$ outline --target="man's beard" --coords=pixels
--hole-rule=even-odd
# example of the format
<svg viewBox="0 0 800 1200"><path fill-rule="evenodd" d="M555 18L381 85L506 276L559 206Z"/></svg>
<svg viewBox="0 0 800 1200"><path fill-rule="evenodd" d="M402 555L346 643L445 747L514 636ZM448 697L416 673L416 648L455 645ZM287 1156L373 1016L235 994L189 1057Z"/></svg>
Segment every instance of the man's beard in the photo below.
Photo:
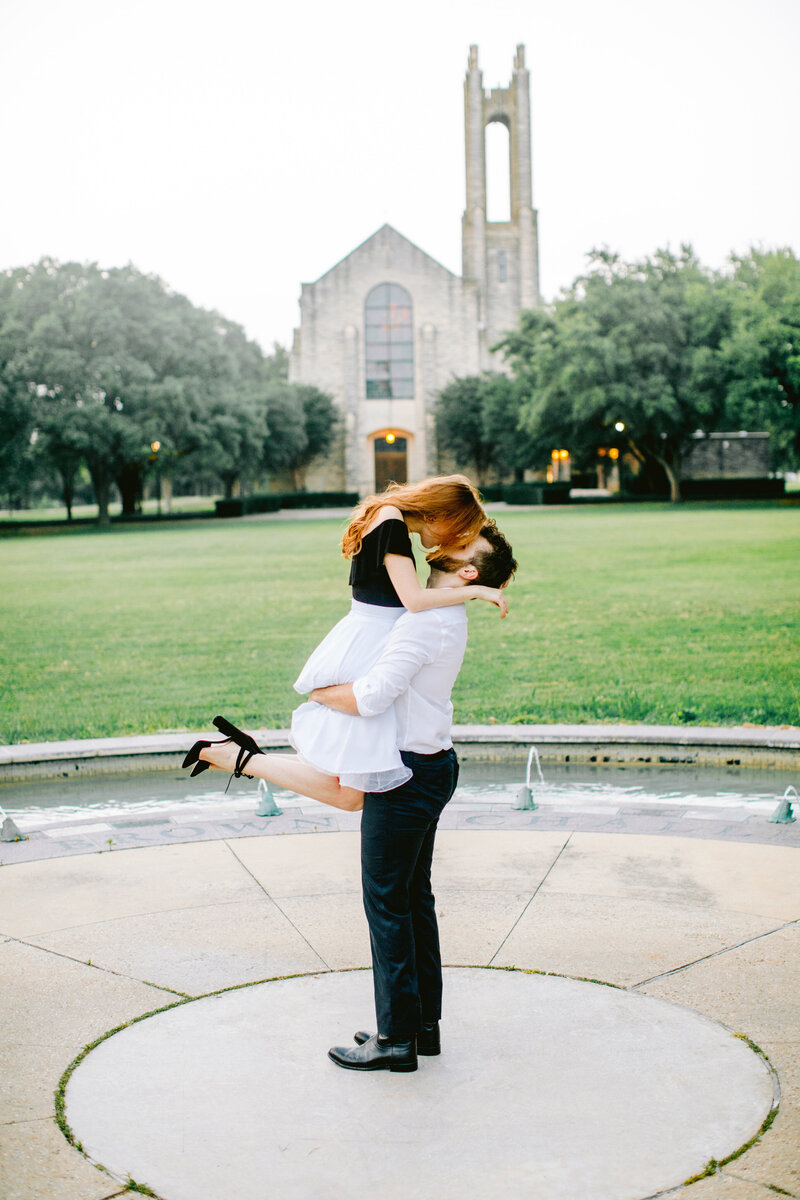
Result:
<svg viewBox="0 0 800 1200"><path fill-rule="evenodd" d="M462 567L470 565L467 560L452 558L443 553L438 552L433 556L427 558L427 563L430 569L437 572L445 574L453 574L460 570Z"/></svg>

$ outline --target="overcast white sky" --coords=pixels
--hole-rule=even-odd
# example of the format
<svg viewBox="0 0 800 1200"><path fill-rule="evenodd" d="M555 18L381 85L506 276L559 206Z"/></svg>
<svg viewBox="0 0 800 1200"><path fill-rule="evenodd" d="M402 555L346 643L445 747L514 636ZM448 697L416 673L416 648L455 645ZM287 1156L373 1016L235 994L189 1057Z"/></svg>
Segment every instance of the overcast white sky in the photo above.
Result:
<svg viewBox="0 0 800 1200"><path fill-rule="evenodd" d="M800 156L798 152L800 1L796 0L407 0L403 2L232 0L0 0L0 270L48 255L152 271L195 302L242 324L265 347L290 343L301 282L316 279L386 221L451 269L460 273L460 220L464 205L463 82L470 43L478 43L485 88L508 84L516 43L525 43L531 79L535 203L539 211L542 291L550 300L582 270L589 248L605 244L631 258L688 240L708 265L720 266L730 251L790 245L800 252Z"/></svg>

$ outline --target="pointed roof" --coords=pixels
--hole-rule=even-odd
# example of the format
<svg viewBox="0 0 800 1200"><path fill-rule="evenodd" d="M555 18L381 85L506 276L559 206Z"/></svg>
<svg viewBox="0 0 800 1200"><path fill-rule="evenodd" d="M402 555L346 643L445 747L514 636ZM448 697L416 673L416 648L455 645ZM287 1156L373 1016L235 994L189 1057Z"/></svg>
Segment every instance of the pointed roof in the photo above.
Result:
<svg viewBox="0 0 800 1200"><path fill-rule="evenodd" d="M345 263L356 262L359 258L368 257L376 242L380 242L390 247L394 245L397 249L406 251L410 248L414 255L451 279L456 279L460 278L389 224L385 223L371 235L319 277L314 283L318 283L341 268Z"/></svg>

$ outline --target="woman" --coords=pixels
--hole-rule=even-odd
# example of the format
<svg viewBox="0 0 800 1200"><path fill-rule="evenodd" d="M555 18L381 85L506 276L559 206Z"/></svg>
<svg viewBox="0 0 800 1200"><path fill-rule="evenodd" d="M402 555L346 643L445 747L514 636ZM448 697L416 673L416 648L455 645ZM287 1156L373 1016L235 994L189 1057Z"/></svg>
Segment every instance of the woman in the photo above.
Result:
<svg viewBox="0 0 800 1200"><path fill-rule="evenodd" d="M433 477L416 484L392 485L383 493L366 498L356 509L342 541L342 554L351 560L350 583L354 590L351 611L335 626L309 658L294 686L301 694L336 683L348 682L367 672L379 658L395 620L405 611L416 612L478 598L497 605L504 617L508 605L501 590L472 584L462 588L426 590L418 584L410 534L417 533L425 550L461 548L476 539L487 519L474 486L462 475ZM261 754L254 740L221 717L213 722L230 740L225 743L197 742L182 765L195 765L192 775L210 766L260 778L336 807L357 812L363 805L363 792L388 791L406 781L410 774L397 749L394 710L369 718L350 716L309 701L293 713L291 739L296 755Z"/></svg>

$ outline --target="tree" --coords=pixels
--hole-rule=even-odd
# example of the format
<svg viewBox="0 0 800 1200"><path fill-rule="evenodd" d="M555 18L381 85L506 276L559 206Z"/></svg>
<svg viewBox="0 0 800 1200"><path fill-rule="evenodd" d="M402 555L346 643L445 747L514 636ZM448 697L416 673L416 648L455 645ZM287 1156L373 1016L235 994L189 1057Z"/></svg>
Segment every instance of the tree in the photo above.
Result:
<svg viewBox="0 0 800 1200"><path fill-rule="evenodd" d="M332 396L312 385L274 381L268 385L264 395L266 406L267 436L264 447L264 464L269 470L286 472L291 476L295 490L304 490L307 471L314 459L328 452L340 422L339 414Z"/></svg>
<svg viewBox="0 0 800 1200"><path fill-rule="evenodd" d="M524 397L519 381L501 373L488 373L484 376L485 384L483 395L482 418L485 442L493 447L493 463L499 479L512 471L516 481L522 481L525 469L535 465L540 448L537 443L521 425Z"/></svg>
<svg viewBox="0 0 800 1200"><path fill-rule="evenodd" d="M36 398L37 421L45 432L43 447L64 481L76 448L87 465L95 492L101 524L107 522L111 486L132 464L140 471L148 453L144 433L129 412L121 416L127 401L134 411L155 376L153 370L132 345L114 300L115 281L110 272L101 272L95 265L59 264L44 260L18 280L19 314L26 328L25 346L20 365ZM129 279L137 274L127 269Z"/></svg>
<svg viewBox="0 0 800 1200"><path fill-rule="evenodd" d="M99 400L79 409L73 419L83 457L88 469L98 509L98 522L102 525L110 523L109 504L112 486L125 466L132 462L146 460L148 448L140 427L130 418L107 406L103 400Z"/></svg>
<svg viewBox="0 0 800 1200"><path fill-rule="evenodd" d="M289 352L275 341L272 353L263 359L263 376L269 382L284 380L288 380L289 370Z"/></svg>
<svg viewBox="0 0 800 1200"><path fill-rule="evenodd" d="M301 491L305 489L307 471L314 460L330 453L332 443L340 424L340 416L332 396L312 385L295 384L295 393L302 412L303 430L305 438L305 446L290 457L289 468L292 475L295 490Z"/></svg>
<svg viewBox="0 0 800 1200"><path fill-rule="evenodd" d="M214 473L222 480L225 498L229 499L233 494L234 485L256 472L262 464L263 446L266 433L264 409L240 399L230 397L216 401L207 417L204 453L212 458Z"/></svg>
<svg viewBox="0 0 800 1200"><path fill-rule="evenodd" d="M259 469L266 432L265 390L269 384L286 378L288 353L277 345L270 357L246 337L243 329L216 313L197 308L158 279L130 267L102 270L95 264L60 263L44 258L40 263L0 274L0 430L12 464L19 468L24 461L48 462L60 478L69 515L76 467L80 461L88 466L102 520L106 520L112 485L119 487L125 514L137 511L147 472L154 469L166 487L177 466L187 460L210 466L229 492L240 475ZM23 452L37 431L41 436L35 453ZM271 436L277 453L280 430Z"/></svg>
<svg viewBox="0 0 800 1200"><path fill-rule="evenodd" d="M26 328L17 311L18 273L11 271L0 274L0 483L3 498L9 507L23 506L36 471L36 461L40 454L34 449L37 438L35 411L35 397L22 364L26 343Z"/></svg>
<svg viewBox="0 0 800 1200"><path fill-rule="evenodd" d="M36 454L35 450L36 432L30 398L16 380L3 377L3 373L0 369L0 479L1 495L7 507L22 507L35 476L36 464Z"/></svg>
<svg viewBox="0 0 800 1200"><path fill-rule="evenodd" d="M435 407L435 425L438 448L451 454L459 466L474 465L479 485L488 483L487 474L493 460L493 446L487 441L483 418L483 399L484 393L483 376L475 375L455 379L440 392Z"/></svg>
<svg viewBox="0 0 800 1200"><path fill-rule="evenodd" d="M533 463L536 450L527 432L521 430L522 396L519 382L495 371L455 379L440 392L435 410L436 435L440 449L448 451L461 467L474 466L479 485L486 485L492 472L499 479L510 471L519 479L524 469Z"/></svg>
<svg viewBox="0 0 800 1200"><path fill-rule="evenodd" d="M606 251L592 252L591 267L548 312L523 312L519 327L500 343L527 395L522 423L537 441L567 444L578 456L608 444L619 444L633 454L645 468L654 463L664 468L673 500L680 499L681 458L696 430L715 430L725 411L728 371L721 345L731 332L731 305L728 289L718 277L702 268L688 245L677 255L661 250L652 258L628 264Z"/></svg>
<svg viewBox="0 0 800 1200"><path fill-rule="evenodd" d="M752 251L746 256L733 259L734 273L731 281L734 318L732 332L723 344L730 375L728 402L734 428L764 429L770 433L773 463L779 469L797 469L800 465L800 261L789 248L769 252Z"/></svg>
<svg viewBox="0 0 800 1200"><path fill-rule="evenodd" d="M74 482L82 461L85 443L79 410L67 405L62 405L55 409L51 408L40 417L37 444L45 458L55 468L60 481L62 497L67 511L67 519L72 520L75 487Z"/></svg>

